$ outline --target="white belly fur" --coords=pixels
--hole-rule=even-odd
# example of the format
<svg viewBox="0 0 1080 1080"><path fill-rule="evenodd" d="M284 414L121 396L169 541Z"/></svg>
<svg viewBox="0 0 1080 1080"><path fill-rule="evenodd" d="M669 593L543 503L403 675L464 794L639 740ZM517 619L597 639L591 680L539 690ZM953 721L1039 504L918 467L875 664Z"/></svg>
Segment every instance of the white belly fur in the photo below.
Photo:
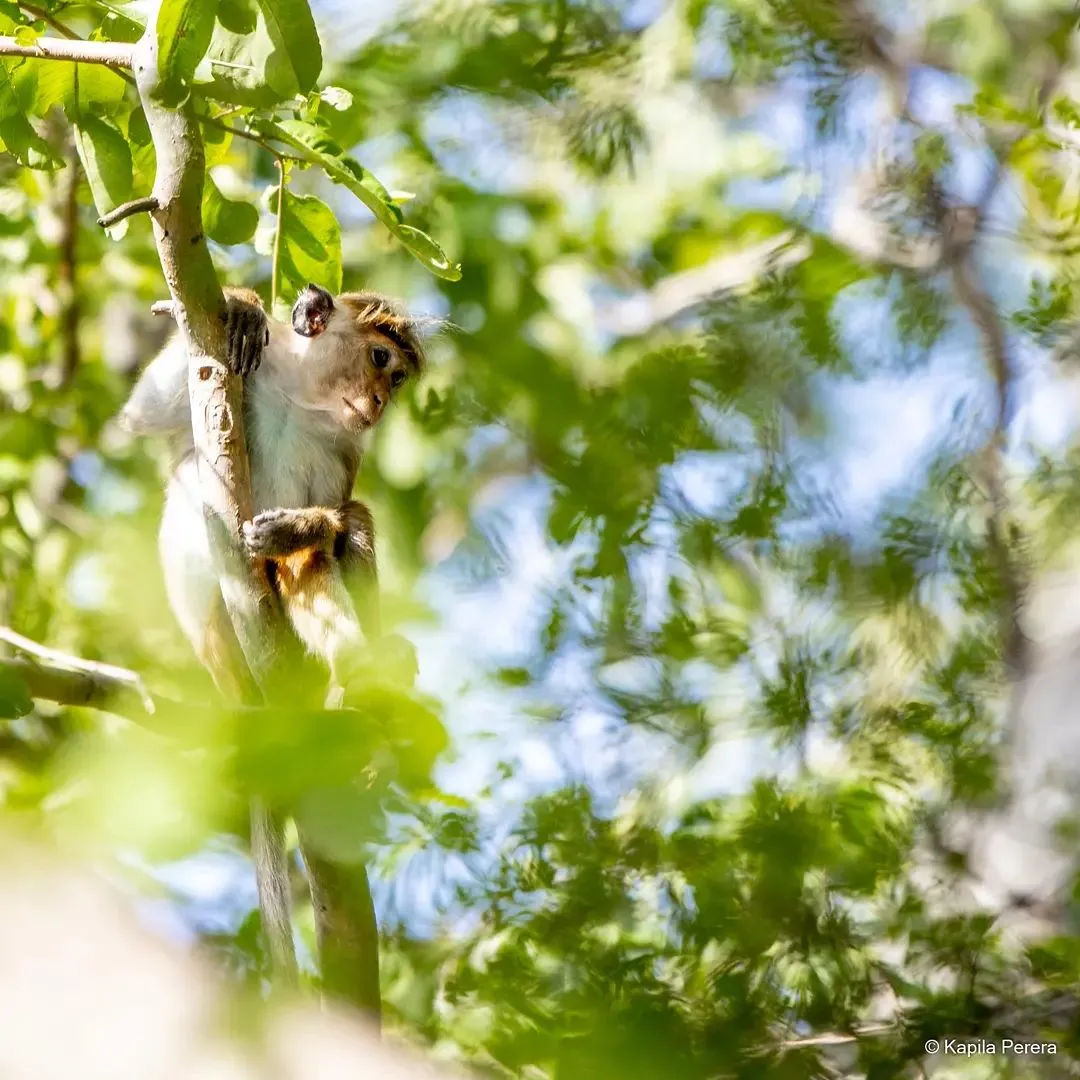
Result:
<svg viewBox="0 0 1080 1080"><path fill-rule="evenodd" d="M298 410L268 389L260 393L257 379L251 382L249 391L260 396L255 408L249 411L248 440L252 450L252 491L255 513L276 508L297 508L316 505L337 505L349 497L349 476L343 456L324 417ZM185 634L199 652L219 590L204 521L194 456L186 458L177 468L168 484L159 542L168 600Z"/></svg>

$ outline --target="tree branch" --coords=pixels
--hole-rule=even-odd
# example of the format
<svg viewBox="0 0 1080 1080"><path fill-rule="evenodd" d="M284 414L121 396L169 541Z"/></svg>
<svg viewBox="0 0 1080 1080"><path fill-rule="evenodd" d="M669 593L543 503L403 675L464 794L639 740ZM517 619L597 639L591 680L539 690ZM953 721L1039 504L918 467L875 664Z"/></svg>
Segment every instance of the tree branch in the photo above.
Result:
<svg viewBox="0 0 1080 1080"><path fill-rule="evenodd" d="M797 239L794 232L785 232L737 253L723 255L702 266L670 275L645 294L616 302L598 311L597 322L605 332L622 337L639 335L690 310L699 304L720 294L750 285L763 275L800 262L810 254L810 244Z"/></svg>
<svg viewBox="0 0 1080 1080"><path fill-rule="evenodd" d="M205 658L220 687L240 694L248 704L279 699L272 686L284 676L285 633L276 600L262 567L246 557L240 542L240 525L253 514L239 378L232 377L225 364L224 302L204 236L201 207L205 178L205 159L197 116L190 102L176 110L164 107L156 100L160 85L155 31L158 5L153 5L144 35L134 47L133 62L136 82L155 149L157 165L153 196L157 206L151 212L156 245L189 361L189 389L195 453L207 527L228 619L218 617L210 630L213 645ZM252 838L265 934L278 980L294 986L298 977L289 913L288 880L280 875L281 850L270 847L280 839L280 824L260 802L252 805Z"/></svg>
<svg viewBox="0 0 1080 1080"><path fill-rule="evenodd" d="M298 821L301 851L308 873L318 941L323 989L330 996L359 1008L377 1025L381 1018L381 1001L378 927L365 864L359 861L350 865L324 857Z"/></svg>
<svg viewBox="0 0 1080 1080"><path fill-rule="evenodd" d="M83 677L78 687L75 682L66 683L71 692L86 695L85 700L69 701L65 698L54 698L48 694L36 695L71 704L92 704L106 699L102 695L123 692L135 695L145 712L155 713L155 703L139 675L131 670L109 664L74 657L38 643L5 626L0 626L0 640L39 662L48 670L54 673L64 672L70 675Z"/></svg>
<svg viewBox="0 0 1080 1080"><path fill-rule="evenodd" d="M133 51L135 47L129 44L71 39L39 38L31 46L22 45L12 37L0 36L0 56L14 56L43 59L50 59L102 65L117 69L126 69L133 67Z"/></svg>

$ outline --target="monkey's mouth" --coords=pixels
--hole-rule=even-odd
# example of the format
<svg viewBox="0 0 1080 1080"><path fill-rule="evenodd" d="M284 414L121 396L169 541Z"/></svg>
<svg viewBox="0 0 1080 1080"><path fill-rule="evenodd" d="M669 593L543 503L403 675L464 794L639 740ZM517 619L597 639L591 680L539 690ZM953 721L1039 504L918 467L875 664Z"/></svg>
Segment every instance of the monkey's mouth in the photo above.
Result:
<svg viewBox="0 0 1080 1080"><path fill-rule="evenodd" d="M355 422L362 428L366 428L370 426L370 422L364 411L355 403L343 395L342 400L346 408L346 415Z"/></svg>

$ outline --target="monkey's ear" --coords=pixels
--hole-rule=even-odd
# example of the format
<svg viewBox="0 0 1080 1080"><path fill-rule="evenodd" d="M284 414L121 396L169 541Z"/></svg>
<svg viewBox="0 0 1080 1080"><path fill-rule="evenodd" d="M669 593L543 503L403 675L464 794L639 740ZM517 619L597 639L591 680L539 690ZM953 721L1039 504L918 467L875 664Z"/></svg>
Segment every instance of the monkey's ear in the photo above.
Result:
<svg viewBox="0 0 1080 1080"><path fill-rule="evenodd" d="M332 295L324 289L314 284L308 284L296 301L292 313L292 323L295 332L306 337L316 337L324 331L335 306Z"/></svg>

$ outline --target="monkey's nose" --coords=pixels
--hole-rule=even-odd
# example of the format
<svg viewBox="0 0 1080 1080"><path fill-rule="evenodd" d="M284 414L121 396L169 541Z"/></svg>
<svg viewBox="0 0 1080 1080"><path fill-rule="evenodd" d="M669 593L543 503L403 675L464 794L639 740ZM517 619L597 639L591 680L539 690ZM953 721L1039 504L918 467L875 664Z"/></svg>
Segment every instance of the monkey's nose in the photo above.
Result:
<svg viewBox="0 0 1080 1080"><path fill-rule="evenodd" d="M383 404L383 399L377 391L372 393L372 400L376 408L382 409Z"/></svg>

